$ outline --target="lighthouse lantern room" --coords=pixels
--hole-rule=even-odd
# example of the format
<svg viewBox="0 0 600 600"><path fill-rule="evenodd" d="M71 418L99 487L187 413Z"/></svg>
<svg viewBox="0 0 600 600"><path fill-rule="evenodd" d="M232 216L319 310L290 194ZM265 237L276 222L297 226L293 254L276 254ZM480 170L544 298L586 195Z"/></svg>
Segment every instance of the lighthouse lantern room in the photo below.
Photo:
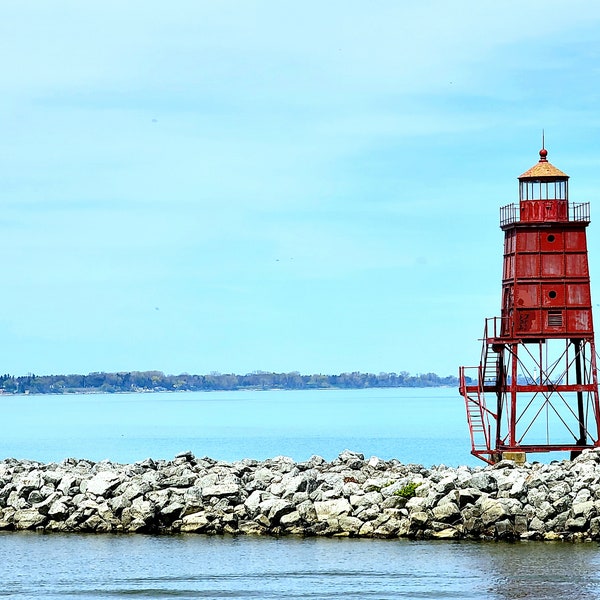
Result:
<svg viewBox="0 0 600 600"><path fill-rule="evenodd" d="M547 161L547 149L541 148L539 162L519 177L519 203L500 208L500 226L504 233L501 316L486 319L480 363L477 367L461 367L459 371L460 392L465 400L473 454L491 464L505 457L523 462L527 453L557 451L570 452L572 458L584 449L600 446L600 413L586 236L586 229L590 222L589 203L573 203L569 201L568 176Z"/></svg>

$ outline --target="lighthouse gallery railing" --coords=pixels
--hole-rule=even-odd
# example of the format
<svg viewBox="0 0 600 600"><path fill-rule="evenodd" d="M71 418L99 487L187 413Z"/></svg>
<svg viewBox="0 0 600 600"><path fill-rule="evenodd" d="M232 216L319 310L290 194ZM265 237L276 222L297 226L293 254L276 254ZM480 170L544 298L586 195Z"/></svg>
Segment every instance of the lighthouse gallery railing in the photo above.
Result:
<svg viewBox="0 0 600 600"><path fill-rule="evenodd" d="M568 220L576 222L590 222L590 203L574 203L568 202ZM500 208L500 227L521 221L520 220L520 204L513 203Z"/></svg>

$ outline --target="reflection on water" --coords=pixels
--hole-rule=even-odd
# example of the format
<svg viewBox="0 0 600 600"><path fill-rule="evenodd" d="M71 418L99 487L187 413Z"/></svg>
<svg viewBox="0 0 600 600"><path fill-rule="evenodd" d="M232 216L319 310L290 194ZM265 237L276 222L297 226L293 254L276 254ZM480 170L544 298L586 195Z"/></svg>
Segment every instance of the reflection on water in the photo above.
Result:
<svg viewBox="0 0 600 600"><path fill-rule="evenodd" d="M42 535L23 533L0 533L0 556L3 584L0 595L50 599L70 597L88 598L119 597L158 598L287 598L291 599L360 598L486 599L497 600L566 598L576 600L600 597L597 544L526 543L508 544L491 543L379 540L219 537L186 535L171 537L124 535Z"/></svg>

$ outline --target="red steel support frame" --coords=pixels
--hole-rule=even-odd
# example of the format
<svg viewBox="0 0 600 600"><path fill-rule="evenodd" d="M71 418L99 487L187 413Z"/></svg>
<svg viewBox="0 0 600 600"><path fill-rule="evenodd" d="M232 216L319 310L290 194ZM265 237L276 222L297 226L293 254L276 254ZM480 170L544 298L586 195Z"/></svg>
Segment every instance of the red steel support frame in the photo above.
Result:
<svg viewBox="0 0 600 600"><path fill-rule="evenodd" d="M531 453L556 451L570 452L573 457L586 448L600 447L600 401L598 393L596 355L594 340L577 339L565 340L565 346L560 356L554 355L548 362L545 355L545 347L549 340L540 340L534 344L511 341L506 343L496 338L483 341L488 348L494 347L498 356L496 381L484 383L479 378L476 383L466 382L468 366L460 369L461 393L467 402L474 402L491 423L491 430L484 443L477 445L475 439L476 432L470 424L472 439L472 454L489 463L497 462L505 452ZM486 393L494 397L495 411L490 410L486 404ZM481 370L481 366L473 369Z"/></svg>

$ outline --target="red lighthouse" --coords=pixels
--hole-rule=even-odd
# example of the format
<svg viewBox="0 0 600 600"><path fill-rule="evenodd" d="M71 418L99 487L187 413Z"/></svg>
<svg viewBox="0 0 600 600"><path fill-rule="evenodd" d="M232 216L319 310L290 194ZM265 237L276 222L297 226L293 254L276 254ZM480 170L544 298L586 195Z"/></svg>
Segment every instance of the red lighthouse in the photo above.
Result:
<svg viewBox="0 0 600 600"><path fill-rule="evenodd" d="M504 233L501 316L486 319L479 367L460 367L460 391L465 400L473 454L491 464L505 457L523 461L527 452L569 451L573 458L584 449L600 446L600 413L586 237L586 229L590 221L588 203L571 203L568 196L568 176L547 161L547 150L542 148L538 163L519 177L519 203L501 207L500 226Z"/></svg>

